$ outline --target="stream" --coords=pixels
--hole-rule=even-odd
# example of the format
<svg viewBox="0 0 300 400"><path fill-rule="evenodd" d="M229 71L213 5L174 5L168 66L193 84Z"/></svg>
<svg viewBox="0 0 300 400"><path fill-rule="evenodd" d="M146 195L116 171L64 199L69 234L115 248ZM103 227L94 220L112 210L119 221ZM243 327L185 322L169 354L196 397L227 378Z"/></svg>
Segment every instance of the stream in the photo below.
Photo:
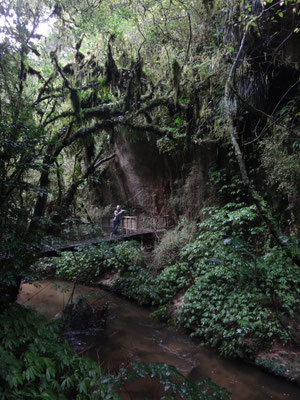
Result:
<svg viewBox="0 0 300 400"><path fill-rule="evenodd" d="M232 394L232 400L265 400L270 399L279 400L283 399L300 400L300 387L264 372L243 362L221 359L213 350L197 346L197 341L171 327L165 325L150 316L150 311L139 306L125 299L104 290L78 285L73 296L86 296L90 301L108 305L108 320L104 331L88 339L90 349L85 354L99 362L106 371L115 371L121 364L125 364L129 361L154 362L158 361L173 365L182 373L192 380L199 380L204 377L209 377L217 384L227 388ZM34 284L23 284L18 298L18 302L27 306L31 306L48 318L52 318L64 308L70 296L73 285L70 283L54 281L45 281ZM121 398L137 400L147 398L157 400L155 389L146 384L132 387L131 392Z"/></svg>

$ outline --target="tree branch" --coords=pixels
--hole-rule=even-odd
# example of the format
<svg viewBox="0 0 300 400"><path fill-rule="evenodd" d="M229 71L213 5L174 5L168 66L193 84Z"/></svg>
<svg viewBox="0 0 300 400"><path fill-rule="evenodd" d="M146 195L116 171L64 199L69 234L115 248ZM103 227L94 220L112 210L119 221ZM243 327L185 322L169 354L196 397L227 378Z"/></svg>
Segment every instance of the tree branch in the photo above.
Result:
<svg viewBox="0 0 300 400"><path fill-rule="evenodd" d="M37 105L41 100L42 102L42 97L44 93L45 92L47 87L53 78L52 74L45 82L43 86L40 90L37 98L33 104L32 105L33 107Z"/></svg>
<svg viewBox="0 0 300 400"><path fill-rule="evenodd" d="M90 176L95 172L97 168L104 163L109 161L114 158L117 154L113 154L102 159L103 160L97 161L103 151L101 150L94 160L93 164L89 166L84 174L77 180L72 183L67 192L62 198L60 202L56 204L56 206L53 211L51 221L51 226L48 233L52 233L57 230L60 225L65 219L67 217L69 208L73 201L77 190L80 185Z"/></svg>
<svg viewBox="0 0 300 400"><path fill-rule="evenodd" d="M56 121L57 120L64 118L71 117L69 116L73 116L75 115L74 112L68 111L69 112L65 112L56 116L49 120L46 119L44 123L43 124L44 129L48 124L49 124Z"/></svg>
<svg viewBox="0 0 300 400"><path fill-rule="evenodd" d="M241 55L249 28L251 24L262 16L266 10L263 10L260 14L252 18L247 24L240 45L239 49L229 73L225 86L224 101L227 114L229 133L233 148L237 159L243 182L248 189L260 216L265 222L276 243L282 248L295 264L300 267L300 259L295 255L294 255L292 250L287 243L284 243L281 239L276 227L275 223L268 209L264 205L264 199L258 192L249 178L241 149L236 138L236 131L233 119L233 113L231 110L230 99L229 95L232 88L231 82ZM269 9L275 6L273 4Z"/></svg>
<svg viewBox="0 0 300 400"><path fill-rule="evenodd" d="M273 116L268 114L263 111L259 109L258 109L249 103L244 100L240 95L237 90L235 90L229 83L229 86L232 92L237 96L240 101L248 107L257 112L263 115L268 118L273 119Z"/></svg>
<svg viewBox="0 0 300 400"><path fill-rule="evenodd" d="M120 102L102 104L98 106L81 110L83 115L83 117L90 118L94 117L103 118L107 118L115 116L120 116L122 113L122 109L123 101L118 101Z"/></svg>
<svg viewBox="0 0 300 400"><path fill-rule="evenodd" d="M174 139L173 135L171 131L167 129L161 128L152 124L147 124L143 125L135 124L134 123L127 120L122 123L122 124L132 129L132 130L141 131L145 131L153 133L160 137L167 137L171 139Z"/></svg>
<svg viewBox="0 0 300 400"><path fill-rule="evenodd" d="M183 65L185 65L188 61L189 54L192 40L193 36L191 21L191 17L189 12L187 13L189 25L189 38L188 45L186 53L185 60Z"/></svg>

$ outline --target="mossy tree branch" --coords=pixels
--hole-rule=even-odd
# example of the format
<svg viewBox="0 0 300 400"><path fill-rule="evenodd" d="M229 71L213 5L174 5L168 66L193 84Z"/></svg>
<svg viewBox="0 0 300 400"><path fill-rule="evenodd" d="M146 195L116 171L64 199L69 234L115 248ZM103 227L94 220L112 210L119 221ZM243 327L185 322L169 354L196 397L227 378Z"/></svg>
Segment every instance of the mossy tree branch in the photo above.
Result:
<svg viewBox="0 0 300 400"><path fill-rule="evenodd" d="M113 159L117 154L112 154L100 160L99 159L102 153L102 149L95 158L91 165L88 167L83 175L71 184L65 195L59 200L55 206L53 211L53 215L51 219L51 223L52 225L49 233L53 233L53 229L55 230L56 227L62 223L67 216L68 210L73 201L78 188L87 178L94 174L97 169L103 164Z"/></svg>

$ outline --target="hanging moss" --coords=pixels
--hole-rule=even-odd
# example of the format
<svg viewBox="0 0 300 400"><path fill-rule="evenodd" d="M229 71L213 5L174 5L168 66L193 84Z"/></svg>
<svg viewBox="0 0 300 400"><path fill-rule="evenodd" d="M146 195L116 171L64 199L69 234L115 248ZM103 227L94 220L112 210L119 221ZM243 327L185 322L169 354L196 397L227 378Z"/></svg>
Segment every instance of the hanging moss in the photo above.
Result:
<svg viewBox="0 0 300 400"><path fill-rule="evenodd" d="M177 60L175 58L172 63L173 84L174 92L174 102L175 106L177 106L180 93L180 88L181 72L181 68Z"/></svg>

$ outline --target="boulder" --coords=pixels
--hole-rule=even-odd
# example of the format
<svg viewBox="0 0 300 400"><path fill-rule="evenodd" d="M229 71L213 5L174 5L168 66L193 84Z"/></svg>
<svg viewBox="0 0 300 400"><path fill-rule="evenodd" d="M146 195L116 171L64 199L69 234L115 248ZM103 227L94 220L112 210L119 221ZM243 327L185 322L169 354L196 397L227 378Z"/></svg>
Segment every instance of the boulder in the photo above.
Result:
<svg viewBox="0 0 300 400"><path fill-rule="evenodd" d="M83 330L87 328L91 319L93 315L93 309L89 302L83 297L79 297L72 302L72 303L67 305L63 311L62 317L69 325L71 329L78 330Z"/></svg>

